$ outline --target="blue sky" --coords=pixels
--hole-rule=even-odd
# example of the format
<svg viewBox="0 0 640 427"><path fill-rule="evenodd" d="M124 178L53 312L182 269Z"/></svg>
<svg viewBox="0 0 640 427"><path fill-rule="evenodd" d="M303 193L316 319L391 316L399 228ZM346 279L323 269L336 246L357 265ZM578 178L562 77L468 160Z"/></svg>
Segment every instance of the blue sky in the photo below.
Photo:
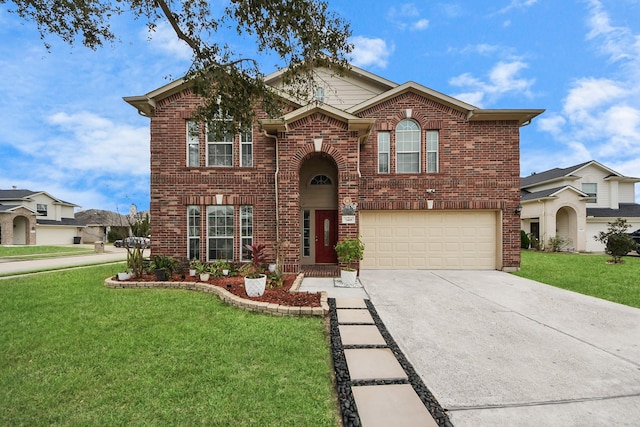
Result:
<svg viewBox="0 0 640 427"><path fill-rule="evenodd" d="M521 176L555 167L564 167L594 159L625 175L640 177L640 0L476 0L404 2L368 0L328 1L332 9L351 22L355 49L351 63L399 84L413 81L482 108L543 108L547 111L521 132ZM141 210L149 207L149 121L122 100L123 96L142 95L182 75L189 67L189 52L163 24L151 37L142 22L121 17L113 24L121 40L94 52L81 46L70 47L53 37L46 39L53 47L47 52L33 24L22 22L1 4L0 15L0 189L15 187L47 192L88 209L95 208L126 212L132 202ZM251 47L245 40L219 36L251 55ZM265 74L275 70L273 59L261 58ZM635 200L640 201L640 185Z"/></svg>

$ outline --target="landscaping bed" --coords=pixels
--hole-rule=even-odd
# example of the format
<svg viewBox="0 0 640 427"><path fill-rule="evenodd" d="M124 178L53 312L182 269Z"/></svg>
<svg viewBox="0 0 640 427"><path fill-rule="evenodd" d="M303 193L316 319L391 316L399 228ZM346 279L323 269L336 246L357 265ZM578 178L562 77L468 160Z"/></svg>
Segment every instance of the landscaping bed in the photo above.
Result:
<svg viewBox="0 0 640 427"><path fill-rule="evenodd" d="M284 276L284 282L282 286L276 287L267 287L263 295L259 297L249 297L246 292L244 285L244 278L239 276L231 276L211 278L205 282L200 281L198 276L192 276L174 273L169 281L165 282L158 282L154 274L144 274L140 277L120 282L123 284L130 282L164 283L167 288L170 282L188 283L213 285L225 290L243 299L253 301L292 307L321 307L321 295L317 293L308 293L292 291L291 289L296 279L296 275L289 274Z"/></svg>

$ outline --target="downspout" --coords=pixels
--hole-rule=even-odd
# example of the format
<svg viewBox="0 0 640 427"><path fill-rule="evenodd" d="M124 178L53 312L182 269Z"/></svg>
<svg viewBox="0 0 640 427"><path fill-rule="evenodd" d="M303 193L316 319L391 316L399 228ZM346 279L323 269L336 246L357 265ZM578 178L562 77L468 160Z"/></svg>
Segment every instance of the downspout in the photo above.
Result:
<svg viewBox="0 0 640 427"><path fill-rule="evenodd" d="M276 169L274 174L275 188L275 196L276 222L276 248L279 248L280 243L279 230L279 211L278 213L279 205L278 177L279 173L279 160L278 143L278 139L277 134L269 134L266 130L262 130L265 137L274 139L275 143ZM276 257L277 259L279 254L278 253ZM277 267L282 268L282 265ZM276 262L278 261L276 258Z"/></svg>

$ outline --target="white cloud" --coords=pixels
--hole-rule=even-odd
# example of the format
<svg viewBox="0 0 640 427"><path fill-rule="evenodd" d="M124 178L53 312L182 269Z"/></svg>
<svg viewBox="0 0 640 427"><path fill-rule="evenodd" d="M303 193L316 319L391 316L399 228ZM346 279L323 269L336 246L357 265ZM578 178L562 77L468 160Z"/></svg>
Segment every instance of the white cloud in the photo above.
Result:
<svg viewBox="0 0 640 427"><path fill-rule="evenodd" d="M566 157L565 166L587 160L595 159L621 173L631 176L639 176L640 166L640 87L637 83L640 72L640 36L632 32L630 28L617 26L613 24L601 1L595 0L588 0L588 31L586 38L596 46L601 54L607 57L611 64L616 64L617 68L610 67L610 77L583 76L575 80L564 99L561 113L557 113L546 120L541 118L537 121L540 129L551 133L555 139L566 147L558 150L561 157ZM640 201L640 186L636 186L636 201Z"/></svg>
<svg viewBox="0 0 640 427"><path fill-rule="evenodd" d="M38 157L46 156L52 164L63 170L85 172L106 170L118 174L125 173L131 175L149 175L149 136L147 127L141 127L137 128L129 125L115 123L110 120L89 112L82 112L71 114L60 112L47 116L47 121L52 127L57 128L56 136L48 140L35 142L31 149L36 148L39 152Z"/></svg>
<svg viewBox="0 0 640 427"><path fill-rule="evenodd" d="M412 30L423 30L429 27L429 20L427 19L420 19L412 24L411 27Z"/></svg>
<svg viewBox="0 0 640 427"><path fill-rule="evenodd" d="M154 32L151 32L146 28L140 32L141 36L150 41L151 45L156 49L161 51L169 55L175 59L182 60L191 60L193 52L186 43L178 38L173 29L168 22L165 21L157 25Z"/></svg>
<svg viewBox="0 0 640 427"><path fill-rule="evenodd" d="M535 80L518 77L521 70L527 68L527 64L518 60L508 62L499 62L489 72L487 80L482 80L474 76L469 73L465 73L449 80L449 84L453 86L469 89L459 94L453 96L459 98L470 93L474 94L477 104L473 104L480 106L481 102L488 98L487 103L493 103L498 99L508 94L525 95L523 96L532 97L531 88Z"/></svg>
<svg viewBox="0 0 640 427"><path fill-rule="evenodd" d="M400 29L409 29L413 31L419 31L427 29L429 25L429 20L425 18L422 18L419 9L412 3L404 3L399 6L390 8L387 14L387 19Z"/></svg>
<svg viewBox="0 0 640 427"><path fill-rule="evenodd" d="M389 47L383 39L377 38L368 38L361 36L355 36L350 39L354 46L351 63L356 66L361 67L373 65L381 68L385 68L389 57L394 47Z"/></svg>
<svg viewBox="0 0 640 427"><path fill-rule="evenodd" d="M524 9L530 7L534 5L539 1L537 0L512 0L510 4L497 12L497 13L502 14L506 13L514 9Z"/></svg>

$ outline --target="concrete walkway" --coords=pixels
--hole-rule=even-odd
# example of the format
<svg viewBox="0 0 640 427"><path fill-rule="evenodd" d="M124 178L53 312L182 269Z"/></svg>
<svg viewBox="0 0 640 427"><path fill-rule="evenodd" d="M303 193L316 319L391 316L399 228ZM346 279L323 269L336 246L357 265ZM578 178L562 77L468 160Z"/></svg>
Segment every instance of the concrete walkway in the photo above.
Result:
<svg viewBox="0 0 640 427"><path fill-rule="evenodd" d="M381 319L434 396L448 412L451 421L456 427L509 426L638 426L640 418L640 310L563 290L498 271L361 271L361 279Z"/></svg>

